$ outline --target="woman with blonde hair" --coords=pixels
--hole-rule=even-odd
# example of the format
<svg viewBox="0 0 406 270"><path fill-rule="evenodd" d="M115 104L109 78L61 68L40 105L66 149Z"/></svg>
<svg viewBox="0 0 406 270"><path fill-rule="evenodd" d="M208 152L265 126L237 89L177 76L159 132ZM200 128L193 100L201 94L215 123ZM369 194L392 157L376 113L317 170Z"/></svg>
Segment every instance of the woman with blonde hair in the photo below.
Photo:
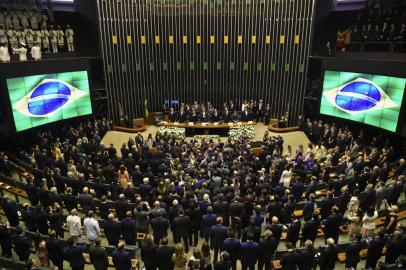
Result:
<svg viewBox="0 0 406 270"><path fill-rule="evenodd" d="M187 261L187 257L184 251L184 248L182 244L180 243L178 243L175 247L175 251L173 255L172 256L172 262L174 265L174 270L185 270L186 268Z"/></svg>

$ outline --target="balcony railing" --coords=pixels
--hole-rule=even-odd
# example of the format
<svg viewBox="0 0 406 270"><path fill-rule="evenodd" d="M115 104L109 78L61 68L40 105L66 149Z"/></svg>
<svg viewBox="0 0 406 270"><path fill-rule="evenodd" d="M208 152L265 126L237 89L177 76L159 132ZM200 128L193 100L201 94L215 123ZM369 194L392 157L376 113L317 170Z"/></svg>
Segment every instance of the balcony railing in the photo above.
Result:
<svg viewBox="0 0 406 270"><path fill-rule="evenodd" d="M348 47L348 51L355 52L377 52L396 53L406 53L406 42L352 42Z"/></svg>

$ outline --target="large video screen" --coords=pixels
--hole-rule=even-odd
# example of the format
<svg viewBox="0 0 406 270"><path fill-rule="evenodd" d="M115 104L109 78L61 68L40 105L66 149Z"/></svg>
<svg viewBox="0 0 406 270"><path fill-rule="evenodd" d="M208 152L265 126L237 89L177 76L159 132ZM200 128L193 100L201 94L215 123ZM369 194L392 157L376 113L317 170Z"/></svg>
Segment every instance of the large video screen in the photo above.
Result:
<svg viewBox="0 0 406 270"><path fill-rule="evenodd" d="M6 80L10 100L16 129L18 131L25 130L42 125L61 120L89 114L92 113L89 84L87 71L75 71L73 72L68 72L52 74L44 74L24 77L10 78Z"/></svg>
<svg viewBox="0 0 406 270"><path fill-rule="evenodd" d="M401 78L379 75L325 70L320 109L320 113L323 114L351 120L374 126L394 132L396 131L406 83L406 78Z"/></svg>

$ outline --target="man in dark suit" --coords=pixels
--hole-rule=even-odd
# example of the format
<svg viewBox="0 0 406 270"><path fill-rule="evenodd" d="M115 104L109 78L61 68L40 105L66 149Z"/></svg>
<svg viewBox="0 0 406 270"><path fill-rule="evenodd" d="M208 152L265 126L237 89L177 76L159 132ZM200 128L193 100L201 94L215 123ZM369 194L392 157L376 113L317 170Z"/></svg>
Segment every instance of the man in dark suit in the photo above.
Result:
<svg viewBox="0 0 406 270"><path fill-rule="evenodd" d="M388 264L392 264L396 262L399 256L403 254L405 245L404 244L401 237L401 232L399 231L395 231L393 237L387 240L386 246L387 250L385 258L385 263Z"/></svg>
<svg viewBox="0 0 406 270"><path fill-rule="evenodd" d="M153 230L154 243L158 246L161 240L162 239L168 235L167 231L169 227L169 222L167 218L163 218L162 215L162 213L158 213L157 216L151 219L151 227Z"/></svg>
<svg viewBox="0 0 406 270"><path fill-rule="evenodd" d="M14 249L20 260L21 261L26 261L29 257L31 252L30 250L32 242L33 241L23 234L23 230L19 227L17 227L16 230L16 234L14 238Z"/></svg>
<svg viewBox="0 0 406 270"><path fill-rule="evenodd" d="M157 266L156 256L156 252L157 246L153 243L153 239L152 235L147 235L146 238L146 243L141 246L141 258L144 264L146 270L156 270Z"/></svg>
<svg viewBox="0 0 406 270"><path fill-rule="evenodd" d="M334 205L334 201L333 194L331 191L327 191L326 196L326 198L321 201L320 204L320 215L322 220L325 220L331 214L332 208Z"/></svg>
<svg viewBox="0 0 406 270"><path fill-rule="evenodd" d="M107 239L109 245L111 245L116 246L118 243L120 239L121 233L121 225L119 222L114 220L114 214L110 213L108 216L108 220L105 222L104 227L104 233Z"/></svg>
<svg viewBox="0 0 406 270"><path fill-rule="evenodd" d="M260 239L261 235L261 229L256 223L255 217L251 217L249 222L249 226L243 229L242 238L242 242L248 241L247 240L247 236L248 234L252 234L254 236L253 241L257 242L258 243Z"/></svg>
<svg viewBox="0 0 406 270"><path fill-rule="evenodd" d="M217 215L213 213L212 208L211 206L208 206L206 211L208 212L202 217L200 231L201 237L205 237L204 238L207 243L209 241L210 233L210 227L216 224L216 221Z"/></svg>
<svg viewBox="0 0 406 270"><path fill-rule="evenodd" d="M221 217L217 217L216 221L216 225L213 225L210 230L210 243L211 249L214 249L214 254L213 261L216 262L217 260L219 251L222 250L224 242L227 237L228 233L226 227L222 225L223 223L223 218Z"/></svg>
<svg viewBox="0 0 406 270"><path fill-rule="evenodd" d="M84 270L85 260L83 256L82 253L88 250L88 249L87 245L75 244L74 238L70 237L67 242L68 246L63 251L65 258L69 263L72 270Z"/></svg>
<svg viewBox="0 0 406 270"><path fill-rule="evenodd" d="M19 218L18 214L19 208L18 204L10 200L8 196L6 194L4 197L3 195L3 200L1 203L1 205L9 223L11 227L17 227L19 224Z"/></svg>
<svg viewBox="0 0 406 270"><path fill-rule="evenodd" d="M292 193L294 198L296 202L299 202L302 198L302 196L304 192L305 187L303 183L303 182L300 181L300 177L294 177L294 178L292 186Z"/></svg>
<svg viewBox="0 0 406 270"><path fill-rule="evenodd" d="M64 251L65 246L63 241L56 238L57 234L54 230L51 230L49 234L50 238L46 240L46 246L48 251L49 257L49 258L52 262L52 263L58 267L58 269L63 269Z"/></svg>
<svg viewBox="0 0 406 270"><path fill-rule="evenodd" d="M95 242L95 246L91 246L89 249L89 255L90 261L93 265L95 270L107 270L109 265L109 264L108 258L106 250L102 247L100 245L100 241L98 238Z"/></svg>
<svg viewBox="0 0 406 270"><path fill-rule="evenodd" d="M156 256L157 266L159 270L173 270L172 256L174 252L175 248L172 246L168 246L168 241L167 237L163 237L161 241L161 246L156 249Z"/></svg>
<svg viewBox="0 0 406 270"><path fill-rule="evenodd" d="M242 243L241 248L241 254L240 258L242 266L242 270L247 270L247 269L251 270L255 270L255 266L257 262L259 254L259 250L258 243L254 242L253 240L254 236L250 232L247 237L247 242Z"/></svg>
<svg viewBox="0 0 406 270"><path fill-rule="evenodd" d="M338 254L338 250L337 246L336 246L333 238L329 238L326 240L327 246L321 249L320 260L319 265L320 263L320 269L327 270L332 270L335 268L335 264L337 260Z"/></svg>
<svg viewBox="0 0 406 270"><path fill-rule="evenodd" d="M298 220L294 214L291 217L291 222L287 227L287 239L286 237L287 242L288 242L292 243L293 247L296 247L296 243L297 243L299 239L299 235L301 227L301 222L299 219Z"/></svg>
<svg viewBox="0 0 406 270"><path fill-rule="evenodd" d="M342 220L341 213L340 215L338 207L334 206L332 208L332 214L329 215L326 220L324 227L325 238L326 240L331 237L332 238L333 238L335 243L337 243L339 238L340 229L340 225Z"/></svg>
<svg viewBox="0 0 406 270"><path fill-rule="evenodd" d="M115 200L115 208L117 217L119 220L123 220L126 216L127 211L129 210L129 206L127 200L126 202L125 195L120 193L119 198L116 202Z"/></svg>
<svg viewBox="0 0 406 270"><path fill-rule="evenodd" d="M320 224L320 220L319 216L317 212L314 212L312 217L310 220L304 221L302 229L302 243L306 241L307 240L314 242L317 236L318 230Z"/></svg>
<svg viewBox="0 0 406 270"><path fill-rule="evenodd" d="M282 254L280 259L280 263L282 267L282 270L296 270L296 266L298 263L298 256L292 244L293 243L287 242L286 245L287 251Z"/></svg>
<svg viewBox="0 0 406 270"><path fill-rule="evenodd" d="M360 256L359 254L362 248L361 240L362 238L361 234L358 233L353 240L349 245L345 252L346 256L345 267L347 269L357 269L357 264L358 264L360 260Z"/></svg>
<svg viewBox="0 0 406 270"><path fill-rule="evenodd" d="M232 269L235 270L236 270L236 263L239 258L241 249L241 244L240 240L235 237L235 233L233 230L229 230L228 234L228 238L224 241L223 246L223 250L228 252L230 256L230 260L232 265Z"/></svg>
<svg viewBox="0 0 406 270"><path fill-rule="evenodd" d="M384 234L382 230L371 240L367 240L367 246L368 250L367 253L367 257L365 265L365 269L375 269L378 261L382 255L383 249L386 243L386 241L384 238Z"/></svg>
<svg viewBox="0 0 406 270"><path fill-rule="evenodd" d="M38 192L39 190L37 186L33 184L33 178L29 176L28 175L26 179L28 183L25 187L25 190L27 194L29 200L32 206L34 206L38 204L39 202Z"/></svg>
<svg viewBox="0 0 406 270"><path fill-rule="evenodd" d="M305 221L310 220L312 217L314 210L315 200L315 196L312 192L312 194L310 194L308 200L305 204L303 210L303 216Z"/></svg>
<svg viewBox="0 0 406 270"><path fill-rule="evenodd" d="M178 215L178 216L174 218L173 225L173 229L174 233L177 237L177 239L174 239L175 243L178 243L183 239L186 254L189 250L189 235L191 227L191 222L190 217L184 215L184 211L183 208L179 208Z"/></svg>
<svg viewBox="0 0 406 270"><path fill-rule="evenodd" d="M213 209L217 217L222 217L224 226L228 226L229 224L229 212L228 210L229 206L228 202L224 200L224 196L223 193L221 193L217 196L217 200L213 203Z"/></svg>
<svg viewBox="0 0 406 270"><path fill-rule="evenodd" d="M258 270L270 270L272 266L271 264L275 251L277 248L277 244L275 240L272 236L272 232L270 230L266 230L263 234L261 239L259 243L259 255L258 266Z"/></svg>
<svg viewBox="0 0 406 270"><path fill-rule="evenodd" d="M244 203L240 201L240 199L237 195L231 203L230 202L229 211L231 219L231 226L237 234L239 238L241 233L242 220L245 214L245 207Z"/></svg>
<svg viewBox="0 0 406 270"><path fill-rule="evenodd" d="M129 270L132 268L131 259L132 259L130 253L124 249L124 242L121 242L117 244L117 247L115 251L114 249L112 256L114 267L118 270Z"/></svg>
<svg viewBox="0 0 406 270"><path fill-rule="evenodd" d="M72 194L72 188L70 187L69 186L66 190L66 194L64 195L62 195L63 201L65 208L69 211L67 212L71 212L71 210L77 207L77 197Z"/></svg>
<svg viewBox="0 0 406 270"><path fill-rule="evenodd" d="M298 264L299 270L312 270L315 268L316 264L316 257L315 259L316 252L313 246L313 242L310 240L306 240L305 245L304 243L305 249L300 250L298 253Z"/></svg>
<svg viewBox="0 0 406 270"><path fill-rule="evenodd" d="M87 212L91 211L95 212L95 204L93 198L91 194L89 194L89 189L88 187L84 187L83 189L83 193L78 195L78 201L82 208L82 211L85 213L89 213Z"/></svg>
<svg viewBox="0 0 406 270"><path fill-rule="evenodd" d="M126 214L126 218L121 221L121 227L122 235L124 240L127 245L135 245L136 243L136 223L134 219L132 219L132 213L131 211L127 211Z"/></svg>

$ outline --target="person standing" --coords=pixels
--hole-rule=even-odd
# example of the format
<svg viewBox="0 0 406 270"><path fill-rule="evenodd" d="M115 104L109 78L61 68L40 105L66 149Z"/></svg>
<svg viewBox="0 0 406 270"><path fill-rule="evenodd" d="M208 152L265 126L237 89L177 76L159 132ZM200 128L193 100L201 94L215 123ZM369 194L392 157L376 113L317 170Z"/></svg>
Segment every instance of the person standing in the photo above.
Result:
<svg viewBox="0 0 406 270"><path fill-rule="evenodd" d="M87 245L79 244L75 244L75 239L74 237L70 237L67 241L68 245L64 250L65 259L68 261L72 270L84 270L85 260L82 253L88 250L88 249Z"/></svg>
<svg viewBox="0 0 406 270"><path fill-rule="evenodd" d="M179 208L178 215L178 216L174 218L173 225L173 231L175 236L176 234L177 238L178 239L174 239L175 243L178 243L183 239L186 254L189 250L189 237L191 226L191 221L189 217L184 215L184 211L183 208Z"/></svg>
<svg viewBox="0 0 406 270"><path fill-rule="evenodd" d="M161 241L161 246L159 246L156 250L156 256L157 266L159 270L173 270L174 266L172 261L172 257L174 253L175 249L173 246L168 246L168 241L167 237L163 237Z"/></svg>
<svg viewBox="0 0 406 270"><path fill-rule="evenodd" d="M67 218L66 221L69 232L69 235L77 242L79 241L81 236L82 236L82 231L81 218L77 215L77 211L76 209L72 209L70 214Z"/></svg>
<svg viewBox="0 0 406 270"><path fill-rule="evenodd" d="M326 247L322 249L320 257L320 269L327 270L333 270L335 267L335 263L337 260L338 254L338 250L337 246L336 246L333 238L328 238L326 242L327 242L327 246Z"/></svg>
<svg viewBox="0 0 406 270"><path fill-rule="evenodd" d="M52 230L49 233L50 238L46 240L46 246L48 250L49 259L54 265L58 267L58 269L63 269L63 265L64 255L63 257L64 251L64 242L56 238L57 236L56 231Z"/></svg>
<svg viewBox="0 0 406 270"><path fill-rule="evenodd" d="M347 269L357 269L357 264L358 264L360 260L360 256L359 254L362 248L361 241L362 237L360 233L356 234L353 240L349 245L345 252L346 256L345 267Z"/></svg>
<svg viewBox="0 0 406 270"><path fill-rule="evenodd" d="M121 221L121 225L122 235L124 240L127 245L135 245L136 243L136 223L134 219L132 219L132 213L131 211L127 211L126 214L126 218Z"/></svg>
<svg viewBox="0 0 406 270"><path fill-rule="evenodd" d="M172 262L174 266L174 270L185 270L186 268L187 261L187 257L184 251L183 245L179 243L178 243L175 248L174 254L173 254L172 258Z"/></svg>
<svg viewBox="0 0 406 270"><path fill-rule="evenodd" d="M270 230L266 230L262 235L262 237L259 243L259 255L258 266L258 270L270 270L272 266L271 264L277 245L276 240L272 237L272 233Z"/></svg>
<svg viewBox="0 0 406 270"><path fill-rule="evenodd" d="M89 255L90 261L94 267L95 270L107 270L109 265L109 263L107 253L105 249L100 245L101 243L99 239L98 239L96 240L95 241L95 246L91 246L89 249Z"/></svg>
<svg viewBox="0 0 406 270"><path fill-rule="evenodd" d="M29 257L31 252L30 250L32 243L32 242L28 237L23 234L23 230L19 227L17 227L16 230L16 235L14 238L14 249L20 260L21 261L26 261Z"/></svg>
<svg viewBox="0 0 406 270"><path fill-rule="evenodd" d="M151 236L150 234L146 236L146 243L141 246L141 258L144 264L145 269L148 270L156 270L157 266L156 256L156 252L157 246L154 244L152 234Z"/></svg>
<svg viewBox="0 0 406 270"><path fill-rule="evenodd" d="M259 248L257 243L253 241L254 236L250 233L248 233L247 238L247 242L242 243L241 248L241 255L240 257L242 266L242 270L247 270L247 269L251 270L255 270L255 266L257 262L259 253Z"/></svg>
<svg viewBox="0 0 406 270"><path fill-rule="evenodd" d="M108 216L108 220L105 222L104 227L104 232L107 239L109 245L116 246L119 242L121 235L121 224L117 221L115 219L114 214L110 213Z"/></svg>
<svg viewBox="0 0 406 270"><path fill-rule="evenodd" d="M211 249L214 249L213 261L216 262L218 257L219 251L221 251L223 247L224 242L227 237L228 233L226 227L222 225L223 223L223 218L221 217L217 217L216 222L217 224L212 226L210 230L210 245Z"/></svg>
<svg viewBox="0 0 406 270"><path fill-rule="evenodd" d="M129 252L124 249L125 244L123 243L125 242L119 242L115 251L114 250L112 256L114 267L118 270L130 270L132 267L131 260L131 256Z"/></svg>
<svg viewBox="0 0 406 270"><path fill-rule="evenodd" d="M295 270L298 263L298 257L296 251L295 251L292 243L291 242L287 242L286 244L287 252L283 253L281 256L280 263L282 267L282 270Z"/></svg>
<svg viewBox="0 0 406 270"><path fill-rule="evenodd" d="M86 232L86 235L90 243L93 245L98 238L99 238L101 234L99 225L98 221L94 218L94 213L93 211L89 211L88 213L88 217L84 219L84 220L83 224Z"/></svg>
<svg viewBox="0 0 406 270"><path fill-rule="evenodd" d="M161 211L160 213L157 213L158 216L151 219L151 227L153 230L153 235L155 243L155 244L159 245L160 240L168 236L167 229L168 231L169 226L169 222L167 218L163 218L162 215ZM192 239L189 239L189 243L191 240Z"/></svg>
<svg viewBox="0 0 406 270"><path fill-rule="evenodd" d="M316 257L315 259L316 252L313 246L313 242L310 240L306 240L304 244L305 248L298 252L298 264L299 270L312 270L315 268L316 264Z"/></svg>
<svg viewBox="0 0 406 270"><path fill-rule="evenodd" d="M67 25L67 27L65 31L65 35L67 40L68 50L68 52L73 52L75 51L74 42L74 33L72 29L71 30L70 25Z"/></svg>
<svg viewBox="0 0 406 270"><path fill-rule="evenodd" d="M224 241L223 246L223 251L227 251L228 252L230 256L229 258L231 262L232 269L235 270L237 269L237 260L239 259L241 248L241 244L240 240L235 237L235 233L233 230L229 230L228 233L228 238Z"/></svg>

